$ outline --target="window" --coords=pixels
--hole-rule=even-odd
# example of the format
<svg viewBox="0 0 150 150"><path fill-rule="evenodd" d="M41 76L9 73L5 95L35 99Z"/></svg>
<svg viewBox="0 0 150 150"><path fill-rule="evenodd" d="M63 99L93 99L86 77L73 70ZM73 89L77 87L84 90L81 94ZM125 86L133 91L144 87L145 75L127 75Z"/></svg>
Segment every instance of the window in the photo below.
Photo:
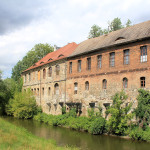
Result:
<svg viewBox="0 0 150 150"><path fill-rule="evenodd" d="M39 97L39 88L37 88L37 94Z"/></svg>
<svg viewBox="0 0 150 150"><path fill-rule="evenodd" d="M44 95L44 88L42 88L42 95Z"/></svg>
<svg viewBox="0 0 150 150"><path fill-rule="evenodd" d="M111 52L113 53L110 53L110 57L109 61L110 67L114 67L115 65L115 52Z"/></svg>
<svg viewBox="0 0 150 150"><path fill-rule="evenodd" d="M29 74L29 81L31 81L31 74L29 72L28 76Z"/></svg>
<svg viewBox="0 0 150 150"><path fill-rule="evenodd" d="M89 82L87 80L85 83L85 90L87 90L88 92L89 88Z"/></svg>
<svg viewBox="0 0 150 150"><path fill-rule="evenodd" d="M69 72L71 75L72 71L72 62L69 62Z"/></svg>
<svg viewBox="0 0 150 150"><path fill-rule="evenodd" d="M81 72L81 60L78 60L78 72Z"/></svg>
<svg viewBox="0 0 150 150"><path fill-rule="evenodd" d="M142 46L141 48L140 46L141 52L141 62L146 62L147 60L147 46Z"/></svg>
<svg viewBox="0 0 150 150"><path fill-rule="evenodd" d="M49 86L48 91L48 96L50 96L50 94L51 88Z"/></svg>
<svg viewBox="0 0 150 150"><path fill-rule="evenodd" d="M124 65L130 64L129 63L129 49L125 50L124 51Z"/></svg>
<svg viewBox="0 0 150 150"><path fill-rule="evenodd" d="M87 59L87 70L91 70L91 57L90 57L88 58Z"/></svg>
<svg viewBox="0 0 150 150"><path fill-rule="evenodd" d="M74 94L77 94L78 87L78 83L76 81L74 84Z"/></svg>
<svg viewBox="0 0 150 150"><path fill-rule="evenodd" d="M102 55L98 55L97 58L97 67L99 70L102 66Z"/></svg>
<svg viewBox="0 0 150 150"><path fill-rule="evenodd" d="M36 95L36 88L34 88L34 95Z"/></svg>
<svg viewBox="0 0 150 150"><path fill-rule="evenodd" d="M140 80L141 84L141 88L144 88L145 86L145 77L141 77Z"/></svg>
<svg viewBox="0 0 150 150"><path fill-rule="evenodd" d="M59 75L60 68L59 65L56 65L56 75Z"/></svg>
<svg viewBox="0 0 150 150"><path fill-rule="evenodd" d="M43 69L43 79L47 78L46 77L46 69Z"/></svg>
<svg viewBox="0 0 150 150"><path fill-rule="evenodd" d="M48 77L51 77L52 75L52 67L49 67L48 72Z"/></svg>
<svg viewBox="0 0 150 150"><path fill-rule="evenodd" d="M57 82L54 86L54 93L55 95L59 95L59 86Z"/></svg>
<svg viewBox="0 0 150 150"><path fill-rule="evenodd" d="M102 86L103 84L102 88L105 89L107 88L107 80L105 78L102 82Z"/></svg>
<svg viewBox="0 0 150 150"><path fill-rule="evenodd" d="M123 78L123 88L127 88L128 86L128 79L127 78Z"/></svg>
<svg viewBox="0 0 150 150"><path fill-rule="evenodd" d="M38 80L40 80L40 69L38 72Z"/></svg>
<svg viewBox="0 0 150 150"><path fill-rule="evenodd" d="M26 79L27 81L26 76L26 75L25 73L25 78L24 82L26 83Z"/></svg>

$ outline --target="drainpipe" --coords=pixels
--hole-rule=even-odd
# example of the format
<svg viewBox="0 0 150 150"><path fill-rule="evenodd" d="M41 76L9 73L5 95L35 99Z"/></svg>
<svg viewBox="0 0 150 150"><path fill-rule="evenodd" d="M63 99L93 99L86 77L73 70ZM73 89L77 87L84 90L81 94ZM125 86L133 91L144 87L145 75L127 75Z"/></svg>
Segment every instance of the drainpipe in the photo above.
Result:
<svg viewBox="0 0 150 150"><path fill-rule="evenodd" d="M66 64L67 60L66 58L65 61L65 104L66 102L66 84L67 78L66 80L67 75L66 77L67 71L67 62Z"/></svg>
<svg viewBox="0 0 150 150"><path fill-rule="evenodd" d="M41 66L40 68L40 107L41 105Z"/></svg>

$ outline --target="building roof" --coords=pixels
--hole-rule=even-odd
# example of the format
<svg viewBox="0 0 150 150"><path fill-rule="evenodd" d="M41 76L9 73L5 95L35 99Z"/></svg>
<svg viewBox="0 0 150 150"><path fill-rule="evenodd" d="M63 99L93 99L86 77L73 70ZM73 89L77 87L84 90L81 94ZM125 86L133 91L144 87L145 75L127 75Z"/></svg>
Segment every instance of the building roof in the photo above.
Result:
<svg viewBox="0 0 150 150"><path fill-rule="evenodd" d="M148 21L128 27L115 31L108 33L110 34L103 35L99 37L94 38L86 40L80 43L78 47L76 49L69 57L73 57L79 55L91 52L96 50L100 50L105 48L119 45L124 43L128 43L143 39L148 38L150 37L150 21Z"/></svg>
<svg viewBox="0 0 150 150"><path fill-rule="evenodd" d="M76 42L71 42L73 43L70 43L63 47L53 52L49 53L44 57L36 63L34 64L30 67L24 71L22 72L25 72L32 69L36 68L40 66L42 66L49 63L62 59L66 58L67 57L73 52L78 45L79 44L74 43Z"/></svg>

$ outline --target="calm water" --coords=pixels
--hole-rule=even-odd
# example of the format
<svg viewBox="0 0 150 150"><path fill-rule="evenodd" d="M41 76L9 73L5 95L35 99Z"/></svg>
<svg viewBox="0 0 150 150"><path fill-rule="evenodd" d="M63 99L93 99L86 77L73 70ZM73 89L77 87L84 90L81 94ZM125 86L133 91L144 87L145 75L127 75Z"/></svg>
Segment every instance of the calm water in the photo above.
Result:
<svg viewBox="0 0 150 150"><path fill-rule="evenodd" d="M130 140L123 139L116 137L107 136L103 135L104 136L97 135L99 136L92 135L88 133L74 131L72 130L59 127L54 127L47 125L43 123L40 123L36 121L30 120L25 120L17 119L10 117L4 117L4 119L18 126L24 127L25 128L33 134L37 136L42 137L46 139L54 139L58 145L62 146L66 145L79 147L82 150L150 150L150 143L143 142L139 142Z"/></svg>

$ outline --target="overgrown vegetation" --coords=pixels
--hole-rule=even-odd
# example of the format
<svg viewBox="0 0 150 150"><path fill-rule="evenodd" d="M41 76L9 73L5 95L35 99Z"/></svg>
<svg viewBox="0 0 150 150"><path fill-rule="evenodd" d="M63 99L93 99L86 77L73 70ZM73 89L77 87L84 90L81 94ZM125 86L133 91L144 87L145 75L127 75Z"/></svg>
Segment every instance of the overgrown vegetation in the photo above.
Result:
<svg viewBox="0 0 150 150"><path fill-rule="evenodd" d="M61 147L58 147L55 143L55 141L50 140L46 140L33 135L23 128L18 127L7 122L0 118L0 148L1 150L12 149L19 150L23 149L38 150L74 150L78 148Z"/></svg>
<svg viewBox="0 0 150 150"><path fill-rule="evenodd" d="M31 118L39 112L41 112L41 109L37 106L35 98L33 95L33 94L29 88L25 93L25 91L21 92L16 91L14 95L14 98L10 99L8 104L6 106L6 111L7 115L11 115L17 118L23 118L27 119Z"/></svg>

